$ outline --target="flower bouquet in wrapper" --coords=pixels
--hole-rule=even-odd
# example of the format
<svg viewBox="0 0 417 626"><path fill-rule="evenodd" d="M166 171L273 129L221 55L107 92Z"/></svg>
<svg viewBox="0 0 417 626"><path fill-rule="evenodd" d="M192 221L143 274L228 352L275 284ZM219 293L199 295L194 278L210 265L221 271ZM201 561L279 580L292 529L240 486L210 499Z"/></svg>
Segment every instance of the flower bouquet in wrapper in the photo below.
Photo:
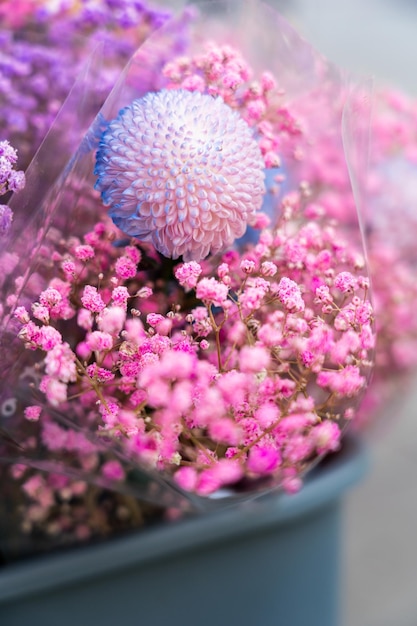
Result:
<svg viewBox="0 0 417 626"><path fill-rule="evenodd" d="M362 211L361 215L366 242L368 265L371 277L377 336L374 375L354 424L355 428L364 431L383 422L382 414L392 410L392 405L408 387L416 366L416 319L414 313L416 302L416 289L414 277L416 264L414 237L416 226L414 211L416 191L414 180L416 159L416 102L403 93L388 88L376 90L373 105L370 150L366 148L366 134L369 129L368 121L357 127L355 148L362 147L357 156L363 159L369 153L368 167L357 162L355 184L359 185ZM320 171L312 174L319 180L328 182L327 191L322 199L329 213L346 226L355 218L351 181L347 173L342 153L332 139L323 135L320 139L321 145L317 151L319 155L327 154L327 159L320 162ZM360 100L353 99L350 106L363 107ZM345 201L339 202L344 195Z"/></svg>
<svg viewBox="0 0 417 626"><path fill-rule="evenodd" d="M312 51L273 10L259 3L239 1L201 4L194 13L165 22L139 46L89 126L83 103L95 89L87 74L79 79L28 172L26 188L14 196L9 208L14 220L4 235L2 253L2 310L1 454L10 508L24 519L17 526L38 537L58 535L82 539L138 524L141 520L224 506L274 490L299 491L305 474L325 454L339 449L344 428L354 420L370 375L374 345L373 314L357 209L361 199L369 100L366 92ZM73 147L63 168L53 165L60 143Z"/></svg>
<svg viewBox="0 0 417 626"><path fill-rule="evenodd" d="M392 89L381 89L376 92L372 126L372 138L369 174L367 183L365 219L369 267L372 278L377 332L374 378L360 412L358 424L361 428L381 422L382 413L392 413L393 405L410 385L410 380L415 373L417 364L416 355L417 322L415 314L417 293L415 281L416 256L415 245L416 220L415 211L417 192L415 180L416 164L416 100Z"/></svg>

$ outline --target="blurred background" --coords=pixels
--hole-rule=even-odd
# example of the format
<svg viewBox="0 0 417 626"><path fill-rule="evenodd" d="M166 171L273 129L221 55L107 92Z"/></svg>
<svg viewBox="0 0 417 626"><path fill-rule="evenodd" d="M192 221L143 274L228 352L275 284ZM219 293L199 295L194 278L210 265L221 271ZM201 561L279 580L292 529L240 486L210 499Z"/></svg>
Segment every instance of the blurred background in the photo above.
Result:
<svg viewBox="0 0 417 626"><path fill-rule="evenodd" d="M365 481L348 495L346 502L343 554L343 626L417 626L417 381L413 382L407 395L400 399L397 406L387 407L385 417L369 437L371 460L370 471ZM373 76L377 85L397 87L413 95L417 94L417 2L409 0L270 0L270 4L278 8L313 45L327 57L339 65L359 74Z"/></svg>

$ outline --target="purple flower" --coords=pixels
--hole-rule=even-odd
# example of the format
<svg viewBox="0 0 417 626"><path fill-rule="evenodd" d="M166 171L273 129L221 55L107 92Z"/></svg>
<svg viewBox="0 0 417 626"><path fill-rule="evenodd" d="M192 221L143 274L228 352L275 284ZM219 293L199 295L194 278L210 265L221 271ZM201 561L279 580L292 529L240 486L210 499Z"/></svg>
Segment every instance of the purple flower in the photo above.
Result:
<svg viewBox="0 0 417 626"><path fill-rule="evenodd" d="M245 121L219 98L183 90L162 90L135 101L121 111L104 132L97 155L95 173L98 177L95 187L101 192L104 203L110 207L110 215L117 226L127 234L152 243L165 256L176 258L183 256L184 260L199 260L232 244L235 239L242 236L262 204L264 192L264 162L259 148L250 128Z"/></svg>
<svg viewBox="0 0 417 626"><path fill-rule="evenodd" d="M13 214L10 208L6 205L0 205L0 236L5 236L10 229L13 218Z"/></svg>
<svg viewBox="0 0 417 626"><path fill-rule="evenodd" d="M51 3L29 2L25 12L3 10L0 0L0 138L6 136L18 146L21 165L27 165L56 117L58 111L68 94L73 84L98 42L106 42L103 50L105 71L97 85L88 87L92 94L96 94L97 102L101 104L105 93L110 90L126 62L146 38L148 34L167 22L172 13L162 8L152 8L148 3L129 0L99 0L79 2L72 0L59 0ZM175 41L180 45L185 39L185 31L188 21L185 17L178 20Z"/></svg>
<svg viewBox="0 0 417 626"><path fill-rule="evenodd" d="M8 190L14 192L18 191L24 188L25 184L25 175L23 171L13 171L10 175L8 181Z"/></svg>
<svg viewBox="0 0 417 626"><path fill-rule="evenodd" d="M0 196L10 192L20 191L25 185L25 175L23 171L18 171L14 170L14 165L17 160L17 152L10 144L7 140L5 141L0 141ZM0 205L1 210L0 217L0 236L5 234L9 230L12 219L12 212L6 205Z"/></svg>

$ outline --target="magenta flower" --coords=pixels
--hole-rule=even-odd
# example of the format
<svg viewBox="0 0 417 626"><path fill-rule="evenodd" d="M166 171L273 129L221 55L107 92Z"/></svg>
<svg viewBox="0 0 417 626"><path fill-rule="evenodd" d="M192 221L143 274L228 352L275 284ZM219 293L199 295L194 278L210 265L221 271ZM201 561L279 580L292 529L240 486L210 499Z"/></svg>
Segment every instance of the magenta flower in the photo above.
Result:
<svg viewBox="0 0 417 626"><path fill-rule="evenodd" d="M149 241L165 256L175 258L182 256L185 261L202 259L227 247L244 234L247 226L253 221L262 204L264 192L264 160L249 125L220 98L183 90L163 90L134 101L120 112L103 134L97 156L95 173L98 177L96 184L114 222L122 231L143 241Z"/></svg>

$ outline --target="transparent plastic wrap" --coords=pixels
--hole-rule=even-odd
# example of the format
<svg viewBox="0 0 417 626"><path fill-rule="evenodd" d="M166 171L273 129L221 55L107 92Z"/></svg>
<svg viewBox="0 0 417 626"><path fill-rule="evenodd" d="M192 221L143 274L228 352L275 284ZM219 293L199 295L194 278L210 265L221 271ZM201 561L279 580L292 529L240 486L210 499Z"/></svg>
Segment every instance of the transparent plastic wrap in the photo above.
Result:
<svg viewBox="0 0 417 626"><path fill-rule="evenodd" d="M367 94L358 109L358 87L323 59L271 8L257 1L201 2L190 28L189 49L178 54L178 22L174 19L149 37L133 57L76 149L61 155L64 163L54 166L56 155L45 142L28 172L26 190L12 200L15 222L0 261L3 268L1 345L5 374L1 382L2 470L31 501L26 519L29 530L48 524L53 530L75 532L67 509L49 523L51 510L71 501L86 501L91 485L135 497L173 514L230 505L274 489L298 490L305 473L327 452L338 449L346 424L353 420L372 368L373 316L357 209L365 151ZM75 89L59 115L62 121L78 107L77 126L68 123L69 138L84 124L89 80ZM85 520L77 526L77 537L92 534ZM66 146L66 130L55 126L48 138L61 136ZM132 515L125 503L121 515Z"/></svg>
<svg viewBox="0 0 417 626"><path fill-rule="evenodd" d="M121 71L139 45L145 40L149 33L156 29L173 15L169 9L157 8L146 2L120 2L117 6L104 0L95 2L19 2L19 7L3 1L0 7L0 40L2 72L0 107L0 137L5 137L14 145L18 145L20 166L26 169L49 129L85 62L100 42L102 46L100 81L95 83L95 112L101 106ZM92 91L88 97L94 97Z"/></svg>
<svg viewBox="0 0 417 626"><path fill-rule="evenodd" d="M417 319L415 313L417 301L417 291L415 279L417 260L415 243L417 190L416 185L416 103L414 98L390 88L375 90L371 130L370 156L363 214L366 235L369 269L372 281L376 319L377 339L373 383L361 408L357 425L363 429L385 428L398 412L398 406L403 400L404 396L414 383L417 361Z"/></svg>

